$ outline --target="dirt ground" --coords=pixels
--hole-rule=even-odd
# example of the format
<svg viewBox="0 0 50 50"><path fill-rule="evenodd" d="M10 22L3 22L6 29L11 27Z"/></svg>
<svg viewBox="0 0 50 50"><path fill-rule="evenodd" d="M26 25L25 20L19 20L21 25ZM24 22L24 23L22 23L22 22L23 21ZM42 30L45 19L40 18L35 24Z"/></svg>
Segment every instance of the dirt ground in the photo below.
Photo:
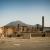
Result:
<svg viewBox="0 0 50 50"><path fill-rule="evenodd" d="M0 39L0 50L50 50L50 37L33 37L32 39L32 37L29 39L24 39L12 38L6 38Z"/></svg>

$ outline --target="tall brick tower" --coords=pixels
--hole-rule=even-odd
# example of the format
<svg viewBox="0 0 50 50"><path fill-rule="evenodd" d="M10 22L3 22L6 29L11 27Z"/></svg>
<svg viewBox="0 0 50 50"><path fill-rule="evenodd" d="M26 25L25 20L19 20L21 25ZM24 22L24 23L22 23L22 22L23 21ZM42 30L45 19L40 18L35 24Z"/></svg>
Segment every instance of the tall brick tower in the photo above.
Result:
<svg viewBox="0 0 50 50"><path fill-rule="evenodd" d="M42 33L44 29L44 16L42 16Z"/></svg>

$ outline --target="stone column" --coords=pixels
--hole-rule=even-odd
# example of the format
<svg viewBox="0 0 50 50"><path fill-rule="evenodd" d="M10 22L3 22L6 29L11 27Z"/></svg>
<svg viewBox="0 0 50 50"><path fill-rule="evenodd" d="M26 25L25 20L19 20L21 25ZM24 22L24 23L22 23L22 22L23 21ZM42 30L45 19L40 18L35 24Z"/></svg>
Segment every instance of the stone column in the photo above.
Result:
<svg viewBox="0 0 50 50"><path fill-rule="evenodd" d="M42 16L42 33L44 30L44 16Z"/></svg>

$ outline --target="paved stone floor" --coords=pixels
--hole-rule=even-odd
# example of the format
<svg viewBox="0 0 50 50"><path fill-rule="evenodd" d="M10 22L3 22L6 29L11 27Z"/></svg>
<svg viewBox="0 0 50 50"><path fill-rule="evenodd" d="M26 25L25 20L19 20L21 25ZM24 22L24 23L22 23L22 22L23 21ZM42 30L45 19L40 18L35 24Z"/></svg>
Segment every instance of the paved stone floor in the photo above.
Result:
<svg viewBox="0 0 50 50"><path fill-rule="evenodd" d="M0 39L0 50L50 50L50 37L34 37L30 39L22 39L12 38L8 38Z"/></svg>

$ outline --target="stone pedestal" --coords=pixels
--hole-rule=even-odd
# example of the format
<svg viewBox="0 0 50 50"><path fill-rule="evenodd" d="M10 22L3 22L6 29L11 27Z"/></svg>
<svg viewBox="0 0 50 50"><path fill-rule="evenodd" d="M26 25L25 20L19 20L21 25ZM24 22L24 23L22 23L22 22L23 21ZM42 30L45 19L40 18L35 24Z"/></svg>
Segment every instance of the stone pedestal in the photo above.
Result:
<svg viewBox="0 0 50 50"><path fill-rule="evenodd" d="M30 33L24 33L23 35L23 39L30 39Z"/></svg>

